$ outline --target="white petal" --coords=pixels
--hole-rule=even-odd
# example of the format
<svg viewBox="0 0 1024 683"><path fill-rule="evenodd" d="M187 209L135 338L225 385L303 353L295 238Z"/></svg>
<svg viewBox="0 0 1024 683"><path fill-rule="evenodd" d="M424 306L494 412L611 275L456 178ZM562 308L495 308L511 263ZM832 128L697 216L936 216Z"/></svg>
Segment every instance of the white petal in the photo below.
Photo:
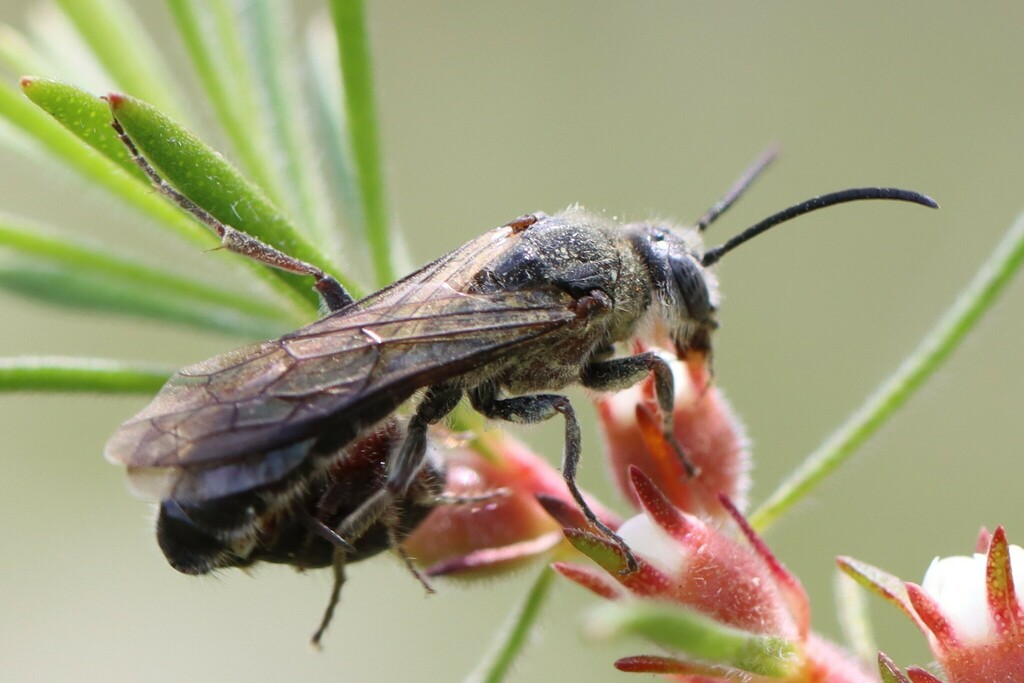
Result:
<svg viewBox="0 0 1024 683"><path fill-rule="evenodd" d="M1024 548L1016 545L1009 545L1009 553L1014 587L1018 603L1024 605L1024 574Z"/></svg>
<svg viewBox="0 0 1024 683"><path fill-rule="evenodd" d="M954 627L957 634L967 641L976 643L992 640L995 636L995 625L989 613L986 597L985 570L985 555L976 554L970 557L960 556L934 559L924 577L922 587L940 606L944 615Z"/></svg>
<svg viewBox="0 0 1024 683"><path fill-rule="evenodd" d="M640 514L624 522L616 532L636 554L668 576L673 577L678 576L682 573L687 557L682 546L646 515Z"/></svg>

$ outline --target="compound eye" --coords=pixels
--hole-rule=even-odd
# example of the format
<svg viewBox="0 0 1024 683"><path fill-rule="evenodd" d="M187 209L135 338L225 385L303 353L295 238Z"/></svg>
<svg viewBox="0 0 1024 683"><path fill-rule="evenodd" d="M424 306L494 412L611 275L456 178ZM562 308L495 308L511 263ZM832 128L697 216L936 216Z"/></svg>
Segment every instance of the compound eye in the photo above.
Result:
<svg viewBox="0 0 1024 683"><path fill-rule="evenodd" d="M672 273L676 284L691 319L702 322L709 319L712 308L704 272L694 261L688 258L672 259L671 265Z"/></svg>
<svg viewBox="0 0 1024 683"><path fill-rule="evenodd" d="M666 235L664 231L654 229L649 232L651 242L661 242L665 240Z"/></svg>

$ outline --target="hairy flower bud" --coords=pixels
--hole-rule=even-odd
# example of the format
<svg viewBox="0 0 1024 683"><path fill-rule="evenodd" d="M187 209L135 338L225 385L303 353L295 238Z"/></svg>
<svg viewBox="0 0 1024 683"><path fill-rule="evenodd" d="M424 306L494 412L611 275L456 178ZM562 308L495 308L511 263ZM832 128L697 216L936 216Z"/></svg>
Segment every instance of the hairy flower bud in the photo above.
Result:
<svg viewBox="0 0 1024 683"><path fill-rule="evenodd" d="M447 470L445 500L422 522L403 544L407 552L424 568L428 576L478 577L516 568L542 557L549 557L552 550L564 542L561 527L539 503L537 497L542 496L553 505L559 503L567 509L577 509L562 476L555 468L520 442L506 435L488 434L482 440L480 449L463 446L445 450L444 459ZM608 523L617 527L618 521L593 501L592 508Z"/></svg>
<svg viewBox="0 0 1024 683"><path fill-rule="evenodd" d="M799 581L779 562L726 497L720 498L720 506L729 514L745 543L679 508L636 466L628 470L634 496L644 513L624 522L617 531L639 560L639 570L628 573L624 552L614 543L585 529L567 527L564 532L575 547L596 562L604 572L574 563L557 562L554 566L559 573L606 599L628 604L637 599L641 616L628 621L638 623L651 609L656 613L649 623L651 630L637 629L645 635L657 630L668 620L677 619L680 626L700 633L677 644L658 643L674 651L671 657L643 655L617 661L619 670L678 675L678 680L699 683L735 681L789 681L795 683L867 683L871 679L863 668L838 647L810 633L810 611L806 595ZM680 609L675 617L671 611L672 606Z"/></svg>
<svg viewBox="0 0 1024 683"><path fill-rule="evenodd" d="M610 469L619 490L634 507L640 509L629 480L628 469L633 464L652 478L674 505L685 511L724 520L729 516L718 501L719 494L727 495L743 510L749 488L750 453L744 428L717 387L710 384L704 359L700 354L692 354L685 363L666 351L657 352L670 363L674 380L675 404L672 418L674 435L686 457L700 473L694 477L689 475L677 452L664 437L662 415L656 399L653 378L614 394L603 395L597 401Z"/></svg>

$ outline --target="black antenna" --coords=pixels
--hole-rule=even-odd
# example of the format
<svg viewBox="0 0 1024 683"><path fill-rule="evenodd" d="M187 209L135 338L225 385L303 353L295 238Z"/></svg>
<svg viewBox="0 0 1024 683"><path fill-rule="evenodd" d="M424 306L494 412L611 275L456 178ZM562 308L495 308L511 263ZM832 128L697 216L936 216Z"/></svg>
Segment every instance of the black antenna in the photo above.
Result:
<svg viewBox="0 0 1024 683"><path fill-rule="evenodd" d="M710 208L699 220L696 224L697 231L702 232L734 204L764 170L778 157L781 147L776 142L762 152L734 183L723 197Z"/></svg>
<svg viewBox="0 0 1024 683"><path fill-rule="evenodd" d="M702 259L702 265L707 268L720 260L722 256L741 244L779 224L815 210L847 202L865 200L889 200L910 202L937 209L939 205L931 198L921 193L895 188L855 188L822 195L790 207L765 219L730 239L726 242L705 252Z"/></svg>

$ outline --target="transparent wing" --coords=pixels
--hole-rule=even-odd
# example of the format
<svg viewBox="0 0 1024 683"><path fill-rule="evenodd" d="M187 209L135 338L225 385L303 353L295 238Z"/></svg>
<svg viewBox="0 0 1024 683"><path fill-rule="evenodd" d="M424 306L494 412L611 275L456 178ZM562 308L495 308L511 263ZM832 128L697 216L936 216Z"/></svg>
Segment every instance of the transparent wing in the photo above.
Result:
<svg viewBox="0 0 1024 683"><path fill-rule="evenodd" d="M174 375L145 410L124 424L107 443L106 458L133 468L214 466L310 440L332 430L332 446L341 447L364 427L386 416L422 387L466 373L575 319L567 296L553 291L508 292L482 295L464 293L471 275L507 247L508 229L498 229L479 238L385 290L280 339L251 345L185 368Z"/></svg>

